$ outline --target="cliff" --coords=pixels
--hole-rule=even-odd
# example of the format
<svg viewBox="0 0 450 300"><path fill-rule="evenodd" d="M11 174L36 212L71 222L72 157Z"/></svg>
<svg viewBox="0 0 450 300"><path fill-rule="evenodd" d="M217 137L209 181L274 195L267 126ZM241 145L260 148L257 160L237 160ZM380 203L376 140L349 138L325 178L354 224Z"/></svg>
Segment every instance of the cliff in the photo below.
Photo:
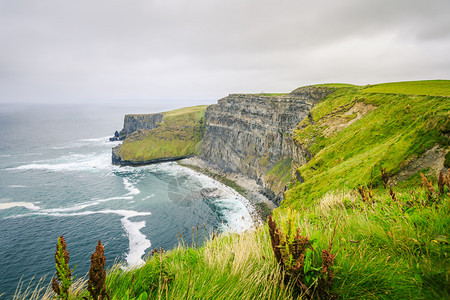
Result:
<svg viewBox="0 0 450 300"><path fill-rule="evenodd" d="M145 130L150 130L156 128L158 124L163 121L163 113L157 113L155 114L135 114L125 115L124 120L124 125L123 129L119 133L119 139L123 140L129 135L135 132L140 129Z"/></svg>
<svg viewBox="0 0 450 300"><path fill-rule="evenodd" d="M279 203L282 199L286 184L291 178L293 165L306 163L307 155L292 139L293 130L308 114L312 107L322 99L334 91L334 89L321 87L305 87L295 90L290 94L279 96L274 96L243 94L233 94L219 100L218 104L209 106L205 113L206 127L200 158L217 168L229 173L237 172L257 180L264 188L269 197Z"/></svg>
<svg viewBox="0 0 450 300"><path fill-rule="evenodd" d="M120 133L121 136L125 137L123 144L119 145L112 149L112 163L118 165L141 165L181 159L197 154L203 137L204 127L204 115L206 106L195 106L157 114L137 115L126 115L124 121L124 127Z"/></svg>

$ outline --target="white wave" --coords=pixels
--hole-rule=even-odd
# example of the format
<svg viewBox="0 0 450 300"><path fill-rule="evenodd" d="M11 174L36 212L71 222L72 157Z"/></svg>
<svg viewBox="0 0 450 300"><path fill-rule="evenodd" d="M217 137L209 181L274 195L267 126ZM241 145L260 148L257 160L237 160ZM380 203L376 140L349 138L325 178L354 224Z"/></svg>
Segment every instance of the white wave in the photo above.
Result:
<svg viewBox="0 0 450 300"><path fill-rule="evenodd" d="M20 185L8 185L9 188L25 188L28 186Z"/></svg>
<svg viewBox="0 0 450 300"><path fill-rule="evenodd" d="M112 213L117 214L123 216L121 220L122 225L125 230L129 240L129 251L126 257L127 264L131 267L136 267L142 265L144 261L142 257L147 249L151 247L151 242L147 239L145 235L139 231L146 226L146 221L134 222L130 221L129 218L139 216L147 216L152 214L149 212L139 212L127 210L105 210L100 213Z"/></svg>
<svg viewBox="0 0 450 300"><path fill-rule="evenodd" d="M145 253L145 250L151 247L150 239L149 241L145 235L139 231L146 225L146 221L135 222L131 222L127 217L123 217L121 221L129 239L129 252L126 256L126 260L128 265L132 267L138 266L144 264L142 257Z"/></svg>
<svg viewBox="0 0 450 300"><path fill-rule="evenodd" d="M100 203L107 202L115 200L130 200L134 198L131 196L119 196L117 197L112 197L103 199L99 199L93 198L92 201L81 203L73 206L61 208L56 208L42 209L37 206L35 206L39 211L45 214L71 212L76 212L84 209L88 207L99 205ZM36 202L34 203L38 203L40 202Z"/></svg>
<svg viewBox="0 0 450 300"><path fill-rule="evenodd" d="M156 194L152 194L150 195L145 197L140 201L144 201L154 197L155 195Z"/></svg>
<svg viewBox="0 0 450 300"><path fill-rule="evenodd" d="M30 164L27 164L16 167L10 168L5 169L8 170L46 170L55 172L62 171L86 171L110 169L112 168L111 163L111 154L107 152L99 154L97 153L92 153L87 155L75 154L60 157L56 159L50 160L40 161L36 161Z"/></svg>
<svg viewBox="0 0 450 300"><path fill-rule="evenodd" d="M212 200L217 207L223 212L224 220L228 224L222 229L229 231L241 232L250 229L255 225L252 216L255 212L255 208L251 205L250 201L238 193L233 189L203 174L177 164L173 164L170 169L179 174L185 174L193 177L199 181L201 187L206 188L218 188L214 192L215 200Z"/></svg>
<svg viewBox="0 0 450 300"><path fill-rule="evenodd" d="M133 199L133 196L118 196L114 197L106 198L102 199L94 198L92 200L102 203L104 202L108 202L114 200L129 200Z"/></svg>
<svg viewBox="0 0 450 300"><path fill-rule="evenodd" d="M93 201L91 202L87 202L72 206L71 207L61 208L42 209L41 211L44 213L55 213L68 212L72 212L79 211L88 207L97 205L101 202L97 201Z"/></svg>
<svg viewBox="0 0 450 300"><path fill-rule="evenodd" d="M111 147L112 143L108 139L112 136L107 136L105 137L93 138L79 139L75 141L70 141L70 142L52 147L53 150L58 150L71 149L85 147L92 147L105 146Z"/></svg>
<svg viewBox="0 0 450 300"><path fill-rule="evenodd" d="M130 182L127 178L123 178L123 182L126 190L127 190L130 192L126 195L135 195L140 194L140 190L135 187L133 183Z"/></svg>
<svg viewBox="0 0 450 300"><path fill-rule="evenodd" d="M0 203L0 210L3 210L8 209L14 207L24 207L31 210L35 210L36 211L40 209L40 208L33 203L29 202L10 202L6 203Z"/></svg>
<svg viewBox="0 0 450 300"><path fill-rule="evenodd" d="M215 201L215 203L223 213L224 219L229 227L230 228L225 228L225 224L222 228L228 231L242 232L250 229L253 227L254 223L249 211L242 201L238 201L234 198L223 198Z"/></svg>
<svg viewBox="0 0 450 300"><path fill-rule="evenodd" d="M139 231L146 226L146 222L142 221L136 222L130 221L130 218L140 216L147 216L152 214L149 212L140 212L129 210L109 210L74 212L76 213L57 212L43 211L32 213L7 217L5 218L17 218L35 215L41 215L57 217L85 216L95 214L114 214L124 217L120 220L129 240L129 251L126 255L127 266L134 267L144 264L142 257L147 249L151 247L151 241Z"/></svg>
<svg viewBox="0 0 450 300"><path fill-rule="evenodd" d="M85 142L94 142L94 143L98 142L103 143L107 143L109 142L109 138L113 136L104 136L106 137L92 138L81 139L78 141Z"/></svg>

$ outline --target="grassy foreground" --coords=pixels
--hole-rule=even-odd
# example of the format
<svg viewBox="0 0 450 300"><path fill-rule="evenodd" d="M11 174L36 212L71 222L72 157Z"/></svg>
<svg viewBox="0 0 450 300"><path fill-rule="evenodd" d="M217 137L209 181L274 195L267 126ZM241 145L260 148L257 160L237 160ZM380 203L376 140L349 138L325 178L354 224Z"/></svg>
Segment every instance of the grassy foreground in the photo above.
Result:
<svg viewBox="0 0 450 300"><path fill-rule="evenodd" d="M333 238L332 252L336 255L332 293L345 299L444 299L450 295L450 265L449 254L450 202L448 186L442 196L435 194L433 200L428 200L425 189L418 187L395 191L395 201L386 190L373 191L374 195L370 203L364 202L356 191L345 191L329 193L319 199L318 204L301 211L278 209L274 218L283 224L290 214L295 227L299 227L302 234L309 236L315 249L325 249ZM106 285L111 299L294 299L299 296L290 284L283 282L283 274L276 262L271 246L267 225L241 234L227 234L211 239L203 246L198 249L184 245L165 253L155 253L140 269L124 270L117 265L107 272ZM70 299L80 299L87 295L85 279L80 279ZM320 264L320 253L316 250L312 259ZM34 298L51 299L52 292L48 291L46 295Z"/></svg>
<svg viewBox="0 0 450 300"><path fill-rule="evenodd" d="M197 154L203 137L204 129L204 115L207 106L198 106L183 108L163 113L163 122L159 124L157 128L150 130L139 130L126 138L121 147L118 153L124 161L144 162L162 158L171 158L187 156Z"/></svg>

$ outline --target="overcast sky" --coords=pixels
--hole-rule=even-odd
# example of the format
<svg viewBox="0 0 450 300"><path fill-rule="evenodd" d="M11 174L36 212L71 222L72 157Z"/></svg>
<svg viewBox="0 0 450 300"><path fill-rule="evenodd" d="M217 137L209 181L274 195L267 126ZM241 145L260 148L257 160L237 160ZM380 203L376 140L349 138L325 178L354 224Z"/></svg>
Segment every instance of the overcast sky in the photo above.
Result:
<svg viewBox="0 0 450 300"><path fill-rule="evenodd" d="M288 92L300 86L317 83L342 82L357 84L424 79L450 79L450 0L444 0L313 0L220 0L71 0L0 0L0 102L101 102L177 100L187 104L194 104L199 100L216 100L232 93Z"/></svg>

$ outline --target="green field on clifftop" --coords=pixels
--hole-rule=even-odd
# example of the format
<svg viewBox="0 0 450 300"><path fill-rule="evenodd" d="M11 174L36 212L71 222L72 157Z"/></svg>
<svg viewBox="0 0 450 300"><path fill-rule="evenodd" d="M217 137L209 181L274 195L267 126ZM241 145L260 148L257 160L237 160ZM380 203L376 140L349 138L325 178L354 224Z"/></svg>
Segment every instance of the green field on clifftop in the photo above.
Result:
<svg viewBox="0 0 450 300"><path fill-rule="evenodd" d="M175 110L163 113L163 121L155 129L149 130L139 130L127 137L120 149L118 152L123 161L144 162L164 158L175 158L197 154L203 136L204 126L204 115L207 106L195 106Z"/></svg>

